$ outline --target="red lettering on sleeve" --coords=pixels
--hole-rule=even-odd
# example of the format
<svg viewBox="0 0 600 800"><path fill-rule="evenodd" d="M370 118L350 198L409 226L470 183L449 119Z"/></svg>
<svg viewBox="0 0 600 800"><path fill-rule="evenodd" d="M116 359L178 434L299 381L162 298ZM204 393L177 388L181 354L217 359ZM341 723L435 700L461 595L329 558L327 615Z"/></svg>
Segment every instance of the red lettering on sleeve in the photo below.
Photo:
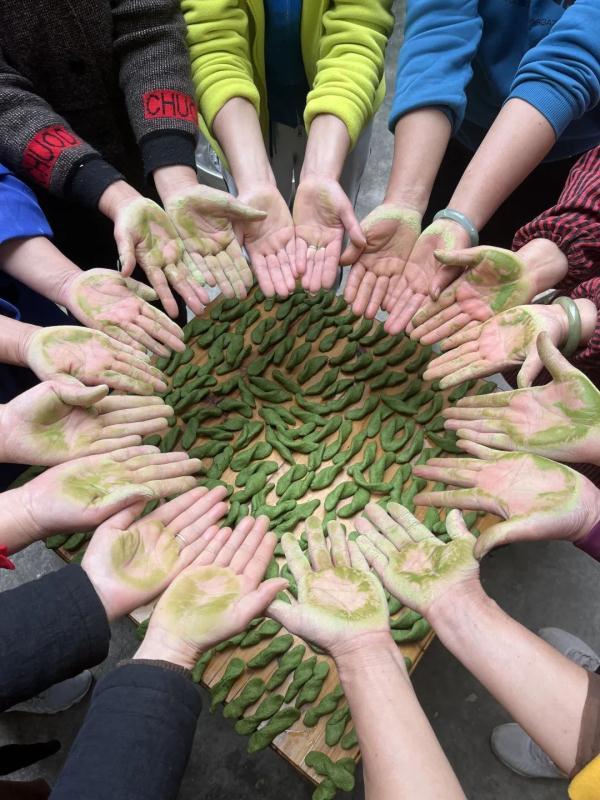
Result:
<svg viewBox="0 0 600 800"><path fill-rule="evenodd" d="M50 183L54 167L59 157L64 150L81 144L81 140L62 125L51 125L37 132L30 140L25 149L22 161L22 168L38 183L47 188Z"/></svg>
<svg viewBox="0 0 600 800"><path fill-rule="evenodd" d="M153 120L169 118L174 119L179 119L195 123L197 119L197 114L195 102L189 95L174 90L158 89L147 92L143 95L144 118Z"/></svg>

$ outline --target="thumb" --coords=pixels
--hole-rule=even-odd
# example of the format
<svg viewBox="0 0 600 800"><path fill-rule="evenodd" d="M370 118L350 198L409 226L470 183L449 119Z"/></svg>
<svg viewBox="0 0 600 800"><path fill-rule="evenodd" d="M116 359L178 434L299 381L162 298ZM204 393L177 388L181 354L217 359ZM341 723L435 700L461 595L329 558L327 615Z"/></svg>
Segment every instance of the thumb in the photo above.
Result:
<svg viewBox="0 0 600 800"><path fill-rule="evenodd" d="M360 257L364 249L364 246L359 246L350 241L340 256L340 264L344 266L350 266L355 264Z"/></svg>
<svg viewBox="0 0 600 800"><path fill-rule="evenodd" d="M88 408L105 397L108 393L109 389L107 385L101 385L90 387L85 386L78 382L78 384L72 383L57 382L53 387L56 394L61 401L67 405Z"/></svg>
<svg viewBox="0 0 600 800"><path fill-rule="evenodd" d="M246 625L253 619L264 614L265 610L274 600L278 592L286 588L288 584L286 580L281 578L273 578L263 582L253 591L240 600L240 611L245 616L244 625Z"/></svg>
<svg viewBox="0 0 600 800"><path fill-rule="evenodd" d="M484 246L478 246L476 247L467 248L456 250L448 250L438 249L433 252L435 257L442 265L466 269L478 265L485 257L487 250Z"/></svg>
<svg viewBox="0 0 600 800"><path fill-rule="evenodd" d="M154 490L148 486L143 484L126 484L116 488L97 503L98 508L106 511L107 516L115 514L128 506L143 500L145 502L156 499L156 494Z"/></svg>
<svg viewBox="0 0 600 800"><path fill-rule="evenodd" d="M543 366L539 356L537 348L530 347L522 366L517 375L517 385L519 389L531 387L533 381L540 372Z"/></svg>
<svg viewBox="0 0 600 800"><path fill-rule="evenodd" d="M360 224L357 219L352 206L349 200L346 197L340 208L340 218L349 237L351 243L362 252L366 245L366 238Z"/></svg>
<svg viewBox="0 0 600 800"><path fill-rule="evenodd" d="M280 623L287 629L291 631L297 630L298 603L289 604L280 600L273 600L266 611L266 615Z"/></svg>
<svg viewBox="0 0 600 800"><path fill-rule="evenodd" d="M135 245L129 231L122 232L115 226L114 236L117 247L121 274L126 277L131 275L136 265Z"/></svg>
<svg viewBox="0 0 600 800"><path fill-rule="evenodd" d="M123 531L130 527L140 516L142 513L146 504L145 500L140 500L117 512L106 520L104 524L110 525L111 528Z"/></svg>
<svg viewBox="0 0 600 800"><path fill-rule="evenodd" d="M520 540L524 540L536 538L535 535L527 536L527 525L523 527L523 520L507 520L491 526L481 533L474 547L474 555L479 561L489 552L496 547L514 542Z"/></svg>
<svg viewBox="0 0 600 800"><path fill-rule="evenodd" d="M126 287L134 294L140 298L148 302L156 301L158 296L152 288L135 279L128 277L123 278Z"/></svg>
<svg viewBox="0 0 600 800"><path fill-rule="evenodd" d="M267 213L246 204L232 197L228 203L228 215L230 219L235 219L241 221L256 221L264 219L267 217Z"/></svg>
<svg viewBox="0 0 600 800"><path fill-rule="evenodd" d="M536 342L537 350L541 360L553 379L558 380L565 379L569 374L576 370L564 356L559 351L553 343L548 333L544 331L539 334Z"/></svg>

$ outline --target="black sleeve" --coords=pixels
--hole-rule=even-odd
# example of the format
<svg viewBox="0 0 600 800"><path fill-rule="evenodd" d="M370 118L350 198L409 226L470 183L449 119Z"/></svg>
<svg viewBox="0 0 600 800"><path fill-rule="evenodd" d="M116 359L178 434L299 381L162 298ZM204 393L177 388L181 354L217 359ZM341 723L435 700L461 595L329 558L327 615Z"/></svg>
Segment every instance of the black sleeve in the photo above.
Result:
<svg viewBox="0 0 600 800"><path fill-rule="evenodd" d="M104 609L84 570L79 565L70 565L39 579L0 594L0 711L31 697L55 683L76 675L84 669L100 663L108 653L110 630Z"/></svg>
<svg viewBox="0 0 600 800"><path fill-rule="evenodd" d="M201 707L199 691L188 677L160 666L130 663L115 669L99 681L94 691L89 711L51 796L51 800L72 800L77 797L91 800L175 800L188 760Z"/></svg>

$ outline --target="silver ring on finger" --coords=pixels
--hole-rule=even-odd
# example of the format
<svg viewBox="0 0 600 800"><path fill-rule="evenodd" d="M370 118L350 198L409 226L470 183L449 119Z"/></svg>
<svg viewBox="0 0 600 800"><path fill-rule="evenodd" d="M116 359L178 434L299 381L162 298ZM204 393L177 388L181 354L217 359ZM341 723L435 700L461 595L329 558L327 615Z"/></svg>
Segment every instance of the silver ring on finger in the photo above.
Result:
<svg viewBox="0 0 600 800"><path fill-rule="evenodd" d="M181 533L177 533L174 538L179 540L181 542L182 548L187 546L188 544L187 540L185 538Z"/></svg>

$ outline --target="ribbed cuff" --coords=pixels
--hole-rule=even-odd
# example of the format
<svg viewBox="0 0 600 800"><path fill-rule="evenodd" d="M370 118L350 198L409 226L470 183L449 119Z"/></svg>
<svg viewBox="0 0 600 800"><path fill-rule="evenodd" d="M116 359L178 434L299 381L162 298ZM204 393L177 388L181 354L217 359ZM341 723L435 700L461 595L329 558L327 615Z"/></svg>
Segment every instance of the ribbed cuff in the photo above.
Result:
<svg viewBox="0 0 600 800"><path fill-rule="evenodd" d="M541 81L527 80L513 87L507 100L517 98L526 101L542 114L553 128L558 139L574 118L574 109L566 98L552 86Z"/></svg>
<svg viewBox="0 0 600 800"><path fill-rule="evenodd" d="M149 134L140 141L140 146L145 176L147 177L158 168L170 166L188 166L196 170L195 159L196 137L183 132L166 130Z"/></svg>
<svg viewBox="0 0 600 800"><path fill-rule="evenodd" d="M582 550L596 560L600 562L600 521L598 521L590 531L583 537L574 543L576 547Z"/></svg>
<svg viewBox="0 0 600 800"><path fill-rule="evenodd" d="M85 160L80 161L72 170L66 181L64 193L66 198L86 207L96 209L98 205L100 198L108 186L123 179L123 175L110 164L101 158L89 155Z"/></svg>
<svg viewBox="0 0 600 800"><path fill-rule="evenodd" d="M174 672L191 679L192 671L182 666L168 661L156 659L133 659L125 659L119 662L117 666L136 665L145 665L154 666Z"/></svg>

